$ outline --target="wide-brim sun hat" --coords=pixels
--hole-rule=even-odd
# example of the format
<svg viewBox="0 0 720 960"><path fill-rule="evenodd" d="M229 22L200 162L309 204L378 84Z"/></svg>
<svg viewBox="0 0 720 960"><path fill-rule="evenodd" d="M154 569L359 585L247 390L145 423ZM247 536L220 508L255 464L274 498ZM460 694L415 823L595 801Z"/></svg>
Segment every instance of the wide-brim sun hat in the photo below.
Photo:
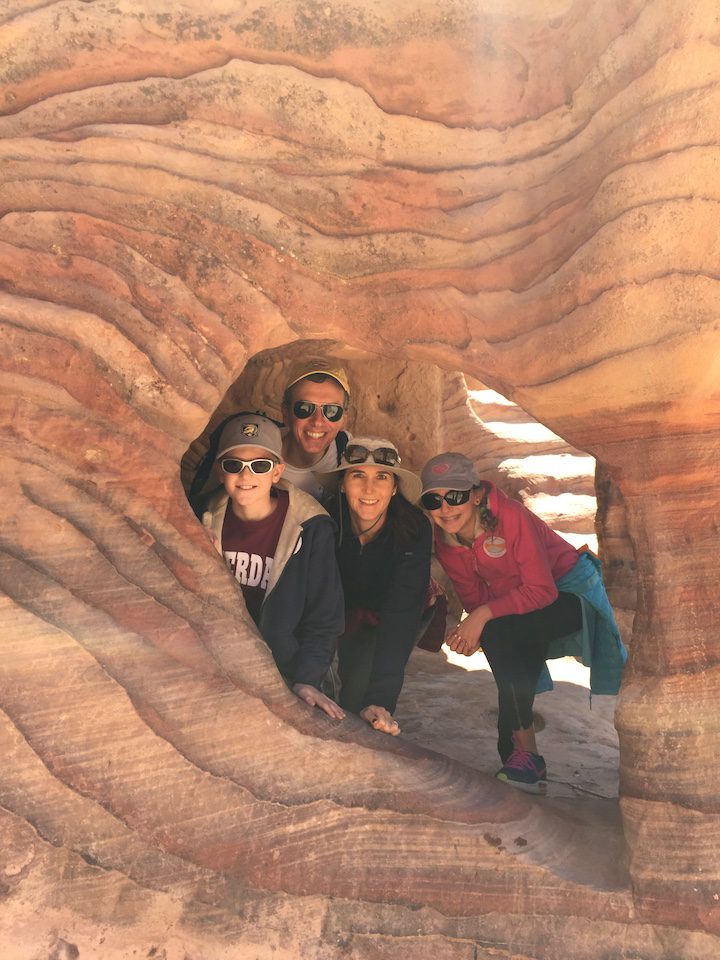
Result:
<svg viewBox="0 0 720 960"><path fill-rule="evenodd" d="M415 473L396 465L388 465L376 462L372 456L372 451L388 448L397 453L397 446L387 439L375 437L352 437L341 457L339 465L328 471L318 474L318 479L325 484L330 484L339 480L338 474L352 468L367 465L376 466L397 476L400 493L411 503L416 503L420 497L422 486L420 479ZM363 447L370 452L364 461L352 463L347 461L347 451L358 447ZM401 459L398 453L398 461Z"/></svg>
<svg viewBox="0 0 720 960"><path fill-rule="evenodd" d="M421 474L422 494L439 489L454 490L468 490L476 486L481 482L474 464L463 454L455 452L444 452L430 459L424 467Z"/></svg>

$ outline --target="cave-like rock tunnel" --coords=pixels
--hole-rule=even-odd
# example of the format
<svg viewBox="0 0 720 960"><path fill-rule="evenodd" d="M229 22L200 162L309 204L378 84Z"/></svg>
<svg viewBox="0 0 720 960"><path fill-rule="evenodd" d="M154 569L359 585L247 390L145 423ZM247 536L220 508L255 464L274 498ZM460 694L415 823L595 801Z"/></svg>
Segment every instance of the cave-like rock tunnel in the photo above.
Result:
<svg viewBox="0 0 720 960"><path fill-rule="evenodd" d="M6 957L401 958L716 958L720 949L717 505L720 357L717 230L720 25L713 0L540 0L509 5L492 0L229 3L110 0L7 1L0 12L0 308L5 516L2 529L3 653L0 663L0 828L5 856L0 873L0 936ZM179 478L180 459L249 362L300 342L432 369L438 380L460 370L504 394L600 463L623 497L637 565L637 615L618 710L621 828L568 816L439 755L310 713L286 691L263 644L243 622L236 594L187 504Z"/></svg>

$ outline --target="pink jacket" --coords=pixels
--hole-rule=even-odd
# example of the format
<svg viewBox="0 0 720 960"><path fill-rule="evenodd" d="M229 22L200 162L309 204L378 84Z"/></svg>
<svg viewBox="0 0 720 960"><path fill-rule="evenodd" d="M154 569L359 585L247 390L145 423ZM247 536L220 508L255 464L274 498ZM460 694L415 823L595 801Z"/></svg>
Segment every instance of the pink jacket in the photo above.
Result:
<svg viewBox="0 0 720 960"><path fill-rule="evenodd" d="M523 505L509 498L492 484L488 497L488 506L498 522L493 534L482 532L469 548L447 543L438 527L434 530L436 556L451 580L465 608L469 612L486 603L494 617L525 613L545 607L554 601L558 594L556 582L576 565L579 554L571 545Z"/></svg>

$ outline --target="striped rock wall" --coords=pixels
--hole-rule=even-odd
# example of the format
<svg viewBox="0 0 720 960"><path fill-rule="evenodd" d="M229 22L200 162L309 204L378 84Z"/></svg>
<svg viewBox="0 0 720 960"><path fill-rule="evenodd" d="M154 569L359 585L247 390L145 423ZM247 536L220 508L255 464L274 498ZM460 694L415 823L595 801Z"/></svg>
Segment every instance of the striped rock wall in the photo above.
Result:
<svg viewBox="0 0 720 960"><path fill-rule="evenodd" d="M720 27L715 0L522 0L511 5L489 0L298 0L182 2L161 0L6 0L0 6L0 350L3 484L0 834L0 935L8 957L98 957L383 958L711 958L720 951L718 538L720 85ZM281 685L264 646L246 623L238 595L187 506L178 477L182 456L252 357L300 342L332 341L353 357L377 356L471 374L512 399L608 469L624 500L638 570L638 615L618 715L622 764L620 812L542 805L440 756L381 738L350 719L340 727L305 709Z"/></svg>

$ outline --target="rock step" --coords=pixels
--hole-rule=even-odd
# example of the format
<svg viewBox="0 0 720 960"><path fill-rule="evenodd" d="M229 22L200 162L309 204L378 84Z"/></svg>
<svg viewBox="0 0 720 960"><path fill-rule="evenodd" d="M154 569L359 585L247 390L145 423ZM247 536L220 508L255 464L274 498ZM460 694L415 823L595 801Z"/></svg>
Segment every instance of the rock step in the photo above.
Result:
<svg viewBox="0 0 720 960"><path fill-rule="evenodd" d="M553 496L543 493L539 493L523 498L524 505L543 519L554 529L581 533L586 532L594 534L594 520L596 512L596 501L594 497L565 493Z"/></svg>
<svg viewBox="0 0 720 960"><path fill-rule="evenodd" d="M524 450L528 446L544 446L550 449L562 449L566 451L571 449L565 441L543 425L529 420L526 413L525 418L522 422L488 421L483 421L485 428L499 439L507 442L521 445Z"/></svg>
<svg viewBox="0 0 720 960"><path fill-rule="evenodd" d="M592 456L581 454L562 453L545 455L533 455L523 458L507 458L498 465L498 469L521 491L530 495L542 492L553 495L569 493L595 498L595 462Z"/></svg>
<svg viewBox="0 0 720 960"><path fill-rule="evenodd" d="M505 491L515 496L576 547L586 544L596 551L595 517L597 508L595 496L595 458L575 449L543 425L532 419L524 410L494 391L477 384L478 389L468 390L468 401L473 412L483 424L485 435L483 454L478 461L479 469L496 470Z"/></svg>
<svg viewBox="0 0 720 960"><path fill-rule="evenodd" d="M524 410L494 391L490 390L468 390L468 402L474 414L484 421L489 420L496 420L502 422L519 422L532 421Z"/></svg>

